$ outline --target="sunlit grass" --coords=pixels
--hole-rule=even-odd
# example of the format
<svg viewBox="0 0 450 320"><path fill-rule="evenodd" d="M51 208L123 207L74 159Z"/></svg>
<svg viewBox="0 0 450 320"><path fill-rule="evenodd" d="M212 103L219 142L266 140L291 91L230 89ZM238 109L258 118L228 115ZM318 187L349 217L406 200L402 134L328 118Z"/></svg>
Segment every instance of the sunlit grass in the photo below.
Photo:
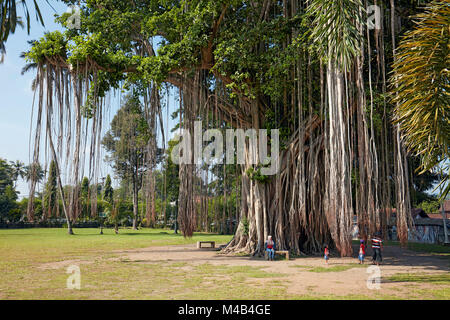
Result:
<svg viewBox="0 0 450 320"><path fill-rule="evenodd" d="M290 267L305 269L305 271L320 273L333 272L341 272L356 268L362 268L367 267L367 265L361 264L348 264L344 265L332 265L321 267L323 266L315 266L317 267L312 266L294 265Z"/></svg>
<svg viewBox="0 0 450 320"><path fill-rule="evenodd" d="M119 235L114 234L113 230L104 230L105 235L100 235L98 229L75 229L75 236L69 236L64 229L24 229L20 230L0 230L0 299L201 299L235 300L264 299L339 299L352 300L410 298L419 297L426 299L449 299L448 276L428 275L401 275L391 278L391 282L403 282L407 285L419 286L428 285L429 288L418 287L403 294L376 292L367 294L351 294L339 295L315 293L313 288L303 295L289 293L287 289L291 286L290 273L269 272L265 267L247 266L232 266L203 263L198 264L194 261L135 260L125 257L122 251L157 246L183 245L192 244L200 240L211 240L219 244L228 242L232 236L208 234L195 234L193 238L185 239L181 234L175 235L171 230L158 230L144 229L137 231L122 228ZM314 273L331 272L339 272L366 266L355 263L323 266L292 266L292 273L306 271ZM65 268L70 264L79 265L81 272L81 290L67 290L66 283L68 276ZM50 263L54 269L42 267ZM62 265L53 266L57 262L62 262Z"/></svg>
<svg viewBox="0 0 450 320"><path fill-rule="evenodd" d="M440 274L436 275L432 274L411 274L407 273L409 274L398 274L391 276L387 278L388 281L397 282L407 282L424 283L441 284L450 285L450 274L446 273L447 274Z"/></svg>
<svg viewBox="0 0 450 320"><path fill-rule="evenodd" d="M171 230L151 229L132 230L130 229L121 229L117 236L112 229L104 229L104 234L100 236L100 229L75 229L75 235L68 235L66 229L20 229L18 230L0 230L0 249L2 260L17 261L38 261L42 262L53 261L56 259L62 260L66 260L72 257L82 255L91 255L97 252L103 252L107 251L111 253L115 250L144 248L152 246L193 244L199 241L206 241L211 240L220 243L227 243L232 237L228 235L220 235L200 233L195 234L193 238L185 238L180 234L174 234Z"/></svg>

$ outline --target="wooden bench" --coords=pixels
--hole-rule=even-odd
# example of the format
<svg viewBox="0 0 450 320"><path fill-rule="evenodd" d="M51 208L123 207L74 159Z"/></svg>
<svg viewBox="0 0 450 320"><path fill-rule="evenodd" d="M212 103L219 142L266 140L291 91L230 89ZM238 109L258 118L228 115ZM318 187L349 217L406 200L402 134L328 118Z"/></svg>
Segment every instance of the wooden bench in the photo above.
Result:
<svg viewBox="0 0 450 320"><path fill-rule="evenodd" d="M275 254L278 254L283 255L284 254L286 258L286 260L290 260L290 256L289 251L285 250L286 251L275 251Z"/></svg>
<svg viewBox="0 0 450 320"><path fill-rule="evenodd" d="M285 255L286 259L286 260L290 260L290 256L289 251L285 250L277 251L276 249L275 254L275 255L277 254L281 255ZM265 259L268 260L268 253L269 252L265 251Z"/></svg>
<svg viewBox="0 0 450 320"><path fill-rule="evenodd" d="M200 249L202 248L202 244L210 244L210 248L215 248L215 241L198 241L197 244L197 248Z"/></svg>

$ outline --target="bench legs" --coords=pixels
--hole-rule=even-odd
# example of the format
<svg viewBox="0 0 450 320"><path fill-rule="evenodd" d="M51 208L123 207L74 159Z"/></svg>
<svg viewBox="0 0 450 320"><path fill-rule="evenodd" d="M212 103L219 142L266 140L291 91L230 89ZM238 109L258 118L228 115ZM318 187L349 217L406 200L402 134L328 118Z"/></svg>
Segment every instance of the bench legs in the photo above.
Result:
<svg viewBox="0 0 450 320"><path fill-rule="evenodd" d="M208 243L212 246L209 248L213 248L214 250L215 246L215 242L203 242L199 241L198 243L197 241L197 249L201 249L202 248L201 244L202 246L202 243Z"/></svg>
<svg viewBox="0 0 450 320"><path fill-rule="evenodd" d="M275 251L275 255L277 254L281 255L285 255L286 259L286 260L290 260L290 256L289 252L279 252ZM264 254L265 260L268 260L269 256L268 257L268 253L269 252L265 251L265 256Z"/></svg>

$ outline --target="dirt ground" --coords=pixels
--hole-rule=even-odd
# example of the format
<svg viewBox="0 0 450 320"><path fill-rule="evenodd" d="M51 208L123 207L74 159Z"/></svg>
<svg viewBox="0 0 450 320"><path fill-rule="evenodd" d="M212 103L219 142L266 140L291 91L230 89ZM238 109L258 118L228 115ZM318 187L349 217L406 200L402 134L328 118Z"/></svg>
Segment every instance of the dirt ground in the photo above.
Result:
<svg viewBox="0 0 450 320"><path fill-rule="evenodd" d="M402 281L390 281L391 276L402 274L412 274L422 276L434 276L440 279L440 275L448 276L450 269L449 259L425 253L421 253L403 249L397 246L388 246L383 249L383 263L380 267L380 278L379 289L369 288L368 283L369 277L374 277L371 261L372 250L368 249L364 267L359 264L357 258L343 258L332 256L327 266L323 257L308 257L292 258L288 261L281 257L274 261L266 261L264 258L221 254L219 250L209 249L197 249L196 245L184 245L180 246L163 246L112 252L115 257L109 259L117 261L125 261L141 263L166 263L174 264L179 263L181 269L189 271L195 266L206 264L228 266L243 266L260 267L264 272L287 275L283 277L266 277L248 280L256 285L262 286L275 279L282 282L286 287L287 293L292 296L333 297L337 296L358 298L362 297L391 299L395 298L406 299L423 299L425 293L444 289L439 298L449 299L448 294L449 286L448 279L437 285L435 280L414 282ZM49 270L60 269L72 264L89 264L93 261L73 260L67 260L39 265L39 268ZM214 283L214 279L205 275L203 281ZM424 298L435 298L432 295Z"/></svg>
<svg viewBox="0 0 450 320"><path fill-rule="evenodd" d="M197 265L206 264L232 266L246 266L261 267L264 271L289 275L283 280L287 285L288 293L302 295L337 295L341 296L356 295L375 297L420 298L420 290L435 287L433 283L425 283L389 281L391 275L403 274L435 275L448 274L450 270L449 260L423 253L414 252L395 246L383 248L383 263L380 267L380 289L369 289L367 283L369 277L375 275L367 269L372 266L371 261L371 249L368 250L364 267L360 266L356 258L348 258L332 257L327 265L322 257L304 257L287 260L266 261L262 258L221 254L217 250L205 249L197 249L195 245L175 246L153 247L135 250L119 251L120 259L125 259L136 262L148 263L157 262L183 262L188 264L183 268L189 268L189 265ZM263 283L272 280L269 278L253 280ZM332 271L336 266L341 266L343 270ZM329 273L322 268L331 268ZM413 292L418 291L416 296Z"/></svg>

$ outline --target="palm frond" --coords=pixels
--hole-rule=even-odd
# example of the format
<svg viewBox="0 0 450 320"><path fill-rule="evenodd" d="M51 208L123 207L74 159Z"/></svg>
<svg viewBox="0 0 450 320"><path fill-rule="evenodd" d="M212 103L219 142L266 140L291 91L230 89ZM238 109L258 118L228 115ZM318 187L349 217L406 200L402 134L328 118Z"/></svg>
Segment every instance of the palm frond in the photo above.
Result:
<svg viewBox="0 0 450 320"><path fill-rule="evenodd" d="M415 16L415 28L407 32L399 45L394 66L394 73L391 80L393 100L397 106L394 113L394 121L400 125L405 143L409 150L421 156L423 171L429 171L442 162L448 162L450 153L450 83L449 79L450 53L450 0L434 1L426 7L424 13Z"/></svg>
<svg viewBox="0 0 450 320"><path fill-rule="evenodd" d="M30 35L31 22L29 9L27 0L0 0L0 63L3 62L4 56L6 52L6 48L5 44L11 34L14 34L17 26L24 28L26 22L27 32ZM34 8L36 16L36 20L44 27L44 21L38 4L36 0L33 0ZM17 9L17 3L22 4L23 13L23 17L18 16ZM46 3L49 4L49 0L46 0Z"/></svg>
<svg viewBox="0 0 450 320"><path fill-rule="evenodd" d="M344 70L348 70L354 57L357 56L360 50L360 34L357 26L363 23L362 14L362 4L360 0L309 0L308 13L313 18L313 28L311 34L311 39L314 45L318 48L323 60L332 60L337 61Z"/></svg>

